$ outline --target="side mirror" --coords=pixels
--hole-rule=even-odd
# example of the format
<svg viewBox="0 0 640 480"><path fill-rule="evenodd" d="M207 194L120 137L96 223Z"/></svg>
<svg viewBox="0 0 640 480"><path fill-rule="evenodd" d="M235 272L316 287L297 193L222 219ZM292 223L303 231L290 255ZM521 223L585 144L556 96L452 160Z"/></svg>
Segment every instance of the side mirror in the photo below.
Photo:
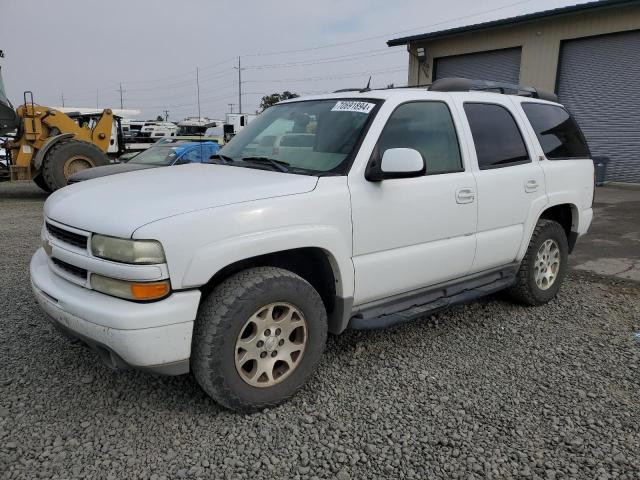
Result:
<svg viewBox="0 0 640 480"><path fill-rule="evenodd" d="M414 149L406 148L394 148L385 150L381 160L376 159L372 159L368 165L365 177L368 181L377 182L388 179L417 177L423 175L426 169L426 164L420 152Z"/></svg>

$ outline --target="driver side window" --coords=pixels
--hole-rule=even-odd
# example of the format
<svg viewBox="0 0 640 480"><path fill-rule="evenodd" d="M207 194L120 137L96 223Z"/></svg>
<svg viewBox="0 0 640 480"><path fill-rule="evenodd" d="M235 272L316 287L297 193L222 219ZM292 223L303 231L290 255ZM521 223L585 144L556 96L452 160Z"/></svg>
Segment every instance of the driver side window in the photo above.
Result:
<svg viewBox="0 0 640 480"><path fill-rule="evenodd" d="M462 162L458 140L452 117L448 107L444 102L436 101L417 101L403 104L396 108L388 120L378 141L377 147L380 159L388 148L410 148L419 151L422 155L426 163L426 175L433 174L459 172L464 170Z"/></svg>

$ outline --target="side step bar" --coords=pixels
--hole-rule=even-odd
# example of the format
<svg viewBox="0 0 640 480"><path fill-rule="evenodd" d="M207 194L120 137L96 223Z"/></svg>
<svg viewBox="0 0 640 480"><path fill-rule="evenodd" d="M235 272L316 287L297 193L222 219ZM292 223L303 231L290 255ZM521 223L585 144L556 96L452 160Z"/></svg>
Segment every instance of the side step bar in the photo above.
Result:
<svg viewBox="0 0 640 480"><path fill-rule="evenodd" d="M519 265L513 264L506 267L477 274L454 281L445 283L397 296L363 305L357 308L355 315L349 320L349 328L356 329L377 329L405 323L435 312L456 304L466 303L509 287L515 282L515 278Z"/></svg>

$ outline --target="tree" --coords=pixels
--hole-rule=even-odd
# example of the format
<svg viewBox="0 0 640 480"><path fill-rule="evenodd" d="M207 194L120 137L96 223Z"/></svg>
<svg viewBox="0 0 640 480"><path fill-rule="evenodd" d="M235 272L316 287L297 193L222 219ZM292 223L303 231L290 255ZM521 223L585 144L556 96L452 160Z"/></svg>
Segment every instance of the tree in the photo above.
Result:
<svg viewBox="0 0 640 480"><path fill-rule="evenodd" d="M261 112L281 101L285 100L299 97L299 95L288 91L285 91L281 93L274 93L270 95L263 96L260 103Z"/></svg>

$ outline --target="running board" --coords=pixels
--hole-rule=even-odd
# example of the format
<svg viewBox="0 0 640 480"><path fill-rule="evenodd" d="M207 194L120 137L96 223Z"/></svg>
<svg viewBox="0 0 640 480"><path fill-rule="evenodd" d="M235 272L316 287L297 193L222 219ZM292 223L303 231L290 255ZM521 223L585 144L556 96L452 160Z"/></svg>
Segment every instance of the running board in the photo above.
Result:
<svg viewBox="0 0 640 480"><path fill-rule="evenodd" d="M453 281L422 289L406 294L359 306L349 322L349 328L361 330L384 328L408 322L451 306L462 303L466 303L509 287L514 284L519 264L513 264L506 267L477 274Z"/></svg>

